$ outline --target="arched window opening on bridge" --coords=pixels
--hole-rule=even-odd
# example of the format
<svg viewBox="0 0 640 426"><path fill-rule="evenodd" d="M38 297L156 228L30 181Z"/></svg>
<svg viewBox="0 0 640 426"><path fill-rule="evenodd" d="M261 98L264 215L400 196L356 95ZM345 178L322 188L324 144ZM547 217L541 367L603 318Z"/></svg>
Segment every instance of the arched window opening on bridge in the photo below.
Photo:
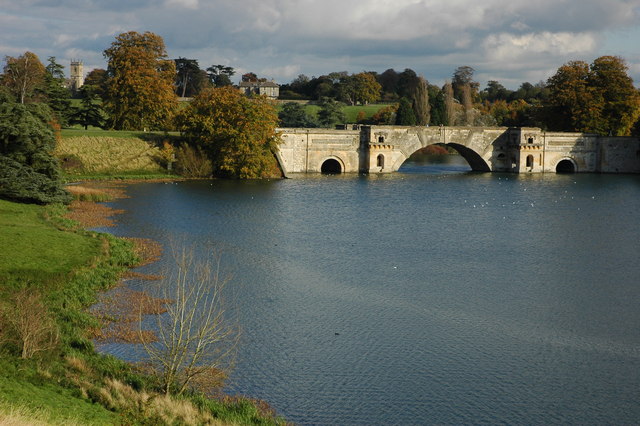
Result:
<svg viewBox="0 0 640 426"><path fill-rule="evenodd" d="M534 138L533 137L529 137L528 139L528 143L531 144L535 143L534 142Z"/></svg>
<svg viewBox="0 0 640 426"><path fill-rule="evenodd" d="M333 159L329 159L325 161L324 161L321 167L321 172L327 174L338 174L342 173L342 168L340 164L337 160Z"/></svg>
<svg viewBox="0 0 640 426"><path fill-rule="evenodd" d="M526 167L532 169L534 164L534 159L533 155L528 155L526 159Z"/></svg>
<svg viewBox="0 0 640 426"><path fill-rule="evenodd" d="M559 162L556 167L556 173L574 173L576 172L576 168L573 162L569 160L566 159Z"/></svg>
<svg viewBox="0 0 640 426"><path fill-rule="evenodd" d="M379 154L377 157L377 167L380 167L382 170L384 167L384 156L383 154Z"/></svg>
<svg viewBox="0 0 640 426"><path fill-rule="evenodd" d="M384 136L379 136L378 138L378 142L380 143L384 143L385 139Z"/></svg>

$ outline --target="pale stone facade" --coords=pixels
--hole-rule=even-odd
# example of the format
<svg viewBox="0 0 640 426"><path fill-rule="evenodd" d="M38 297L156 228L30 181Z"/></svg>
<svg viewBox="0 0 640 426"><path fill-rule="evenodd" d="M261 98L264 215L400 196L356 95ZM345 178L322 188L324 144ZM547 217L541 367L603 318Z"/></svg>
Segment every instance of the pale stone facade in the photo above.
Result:
<svg viewBox="0 0 640 426"><path fill-rule="evenodd" d="M272 81L262 81L252 82L242 81L239 86L239 90L244 94L248 96L253 94L260 95L265 95L271 99L277 99L279 96L279 85Z"/></svg>
<svg viewBox="0 0 640 426"><path fill-rule="evenodd" d="M284 173L319 172L324 169L337 172L387 173L397 171L407 158L420 149L433 144L440 144L452 147L464 157L474 171L524 173L534 173L566 171L579 172L630 173L640 173L640 139L630 137L603 137L591 134L547 132L537 128L419 127L384 126L353 126L344 130L318 129L278 129L282 139L278 155Z"/></svg>

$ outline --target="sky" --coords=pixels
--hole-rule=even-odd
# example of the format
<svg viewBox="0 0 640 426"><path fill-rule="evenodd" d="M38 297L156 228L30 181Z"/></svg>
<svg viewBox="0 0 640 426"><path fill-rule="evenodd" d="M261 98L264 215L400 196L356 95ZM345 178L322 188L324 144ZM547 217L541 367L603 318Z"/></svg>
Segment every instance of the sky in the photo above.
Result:
<svg viewBox="0 0 640 426"><path fill-rule="evenodd" d="M625 58L636 87L640 87L640 0L241 0L0 0L0 57L18 56L27 51L35 52L44 63L51 55L68 70L70 59L83 60L85 73L94 68L107 68L103 53L120 33L131 31L156 33L164 39L169 59L183 57L197 60L203 69L215 64L231 66L238 71L232 80L237 81L242 73L251 72L282 84L290 82L300 74L312 77L335 71L357 72L413 69L433 84L442 85L460 65L475 68L474 78L484 88L488 80L496 80L508 88L516 89L524 82L536 83L550 78L561 65L573 60L591 61L603 55L616 55Z"/></svg>

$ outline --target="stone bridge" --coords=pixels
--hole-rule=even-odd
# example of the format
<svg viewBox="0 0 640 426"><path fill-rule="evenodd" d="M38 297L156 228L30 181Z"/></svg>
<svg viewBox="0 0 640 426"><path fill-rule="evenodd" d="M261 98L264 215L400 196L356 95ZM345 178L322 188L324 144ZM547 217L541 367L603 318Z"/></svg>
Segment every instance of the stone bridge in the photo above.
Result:
<svg viewBox="0 0 640 426"><path fill-rule="evenodd" d="M348 173L387 173L397 171L406 160L415 152L430 145L437 144L451 147L463 156L474 171L523 173L566 172L640 173L640 139L630 137L604 137L592 134L552 132L547 132L537 128L423 127L383 126L367 126L351 125L341 129L289 128L278 129L282 140L277 157L285 174L315 172Z"/></svg>

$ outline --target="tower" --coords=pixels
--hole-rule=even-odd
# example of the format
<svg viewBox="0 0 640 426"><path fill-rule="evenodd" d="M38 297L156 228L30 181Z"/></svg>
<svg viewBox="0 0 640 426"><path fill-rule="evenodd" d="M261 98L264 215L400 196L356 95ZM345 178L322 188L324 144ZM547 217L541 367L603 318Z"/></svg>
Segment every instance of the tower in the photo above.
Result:
<svg viewBox="0 0 640 426"><path fill-rule="evenodd" d="M70 70L71 88L74 93L81 88L84 83L83 61L75 60L71 60Z"/></svg>

